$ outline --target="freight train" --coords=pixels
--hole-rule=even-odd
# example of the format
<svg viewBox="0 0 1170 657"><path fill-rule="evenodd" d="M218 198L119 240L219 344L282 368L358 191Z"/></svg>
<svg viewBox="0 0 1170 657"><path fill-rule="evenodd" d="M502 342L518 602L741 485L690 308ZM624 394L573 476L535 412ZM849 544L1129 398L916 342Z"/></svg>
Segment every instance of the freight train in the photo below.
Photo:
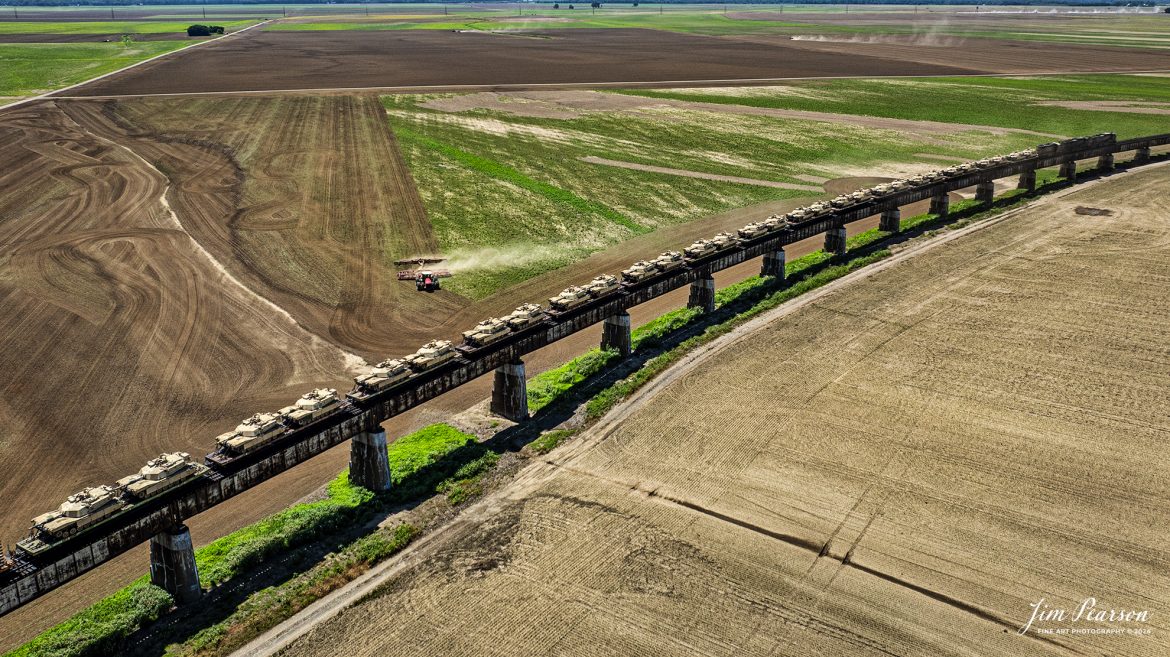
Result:
<svg viewBox="0 0 1170 657"><path fill-rule="evenodd" d="M517 333L534 329L583 305L620 292L624 286L633 286L772 233L796 229L862 203L879 201L895 193L948 180L1002 164L1115 144L1116 137L1112 132L1046 144L1004 156L970 162L857 191L748 224L733 234L724 231L708 239L698 240L680 252L668 251L651 261L639 261L621 272L621 278L606 273L581 286L573 286L550 298L547 310L536 304L523 304L507 316L485 320L463 334L463 343L457 347L447 340L433 340L409 356L386 359L376 364L369 373L354 378L354 388L343 396L325 387L307 393L291 405L274 412L257 413L242 421L235 429L216 437L216 451L206 456L206 465L194 463L186 453L165 454L151 461L137 473L109 485L92 486L70 496L59 508L34 518L29 536L18 543L16 553L37 554L62 541L207 473L211 469L227 466L295 431L305 429L371 397L408 384L414 378L463 358L474 358L477 353ZM13 561L0 554L0 572L11 568Z"/></svg>

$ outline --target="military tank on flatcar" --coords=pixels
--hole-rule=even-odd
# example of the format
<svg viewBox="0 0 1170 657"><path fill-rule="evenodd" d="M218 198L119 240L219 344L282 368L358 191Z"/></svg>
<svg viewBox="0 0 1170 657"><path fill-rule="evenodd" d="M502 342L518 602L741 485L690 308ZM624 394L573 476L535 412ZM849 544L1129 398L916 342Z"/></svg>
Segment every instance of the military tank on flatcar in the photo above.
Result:
<svg viewBox="0 0 1170 657"><path fill-rule="evenodd" d="M596 277L589 282L585 287L588 294L594 298L599 298L615 292L619 289L619 282L616 276L608 274L604 274Z"/></svg>
<svg viewBox="0 0 1170 657"><path fill-rule="evenodd" d="M398 359L387 359L376 364L371 373L355 377L355 388L346 395L353 399L362 400L379 391L390 387L409 378L413 374L405 361Z"/></svg>
<svg viewBox="0 0 1170 657"><path fill-rule="evenodd" d="M685 261L681 253L676 251L668 251L662 253L652 261L657 266L660 271L665 272L674 270L684 265Z"/></svg>
<svg viewBox="0 0 1170 657"><path fill-rule="evenodd" d="M661 273L661 270L656 266L654 262L642 260L634 263L628 268L621 272L622 279L627 282L634 283L641 281Z"/></svg>
<svg viewBox="0 0 1170 657"><path fill-rule="evenodd" d="M766 234L769 230L766 224L762 222L752 222L737 230L738 236L742 239L749 240Z"/></svg>
<svg viewBox="0 0 1170 657"><path fill-rule="evenodd" d="M404 362L415 372L422 372L433 369L455 358L457 354L449 340L432 340L411 355L404 358Z"/></svg>
<svg viewBox="0 0 1170 657"><path fill-rule="evenodd" d="M241 422L233 431L226 432L215 439L220 453L232 456L237 456L249 453L269 443L287 433L288 429L281 422L281 417L276 413L257 413Z"/></svg>
<svg viewBox="0 0 1170 657"><path fill-rule="evenodd" d="M206 472L207 468L203 465L192 461L190 455L184 452L165 453L149 461L136 473L118 480L117 485L125 497L138 500L145 500L163 493Z"/></svg>
<svg viewBox="0 0 1170 657"><path fill-rule="evenodd" d="M549 300L551 309L558 311L565 311L589 301L591 297L587 289L580 286L571 286Z"/></svg>
<svg viewBox="0 0 1170 657"><path fill-rule="evenodd" d="M32 520L32 525L29 536L18 543L18 547L35 554L55 542L73 535L114 515L127 505L118 495L117 489L107 484L87 488L70 496L57 509L38 516Z"/></svg>
<svg viewBox="0 0 1170 657"><path fill-rule="evenodd" d="M527 303L518 307L511 313L503 318L513 330L520 330L540 321L545 317L545 313L543 309L540 305L532 303Z"/></svg>
<svg viewBox="0 0 1170 657"><path fill-rule="evenodd" d="M513 331L506 319L498 318L490 318L482 321L471 329L462 333L465 342L474 347L480 347L488 345L506 337Z"/></svg>
<svg viewBox="0 0 1170 657"><path fill-rule="evenodd" d="M297 400L293 405L283 408L278 412L284 421L295 427L301 427L335 413L341 409L341 399L336 390L331 388L322 388L311 391Z"/></svg>

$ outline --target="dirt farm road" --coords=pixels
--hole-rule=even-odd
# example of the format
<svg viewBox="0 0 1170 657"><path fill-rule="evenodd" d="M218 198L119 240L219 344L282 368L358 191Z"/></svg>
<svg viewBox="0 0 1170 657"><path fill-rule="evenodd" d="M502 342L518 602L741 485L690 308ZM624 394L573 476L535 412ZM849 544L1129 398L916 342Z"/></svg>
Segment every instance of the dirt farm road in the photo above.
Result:
<svg viewBox="0 0 1170 657"><path fill-rule="evenodd" d="M995 220L938 237L767 315L695 353L575 441L521 472L516 482L467 510L455 523L259 639L240 655L388 654L403 650L419 655L578 652L603 655L1002 654L1055 655L1097 653L1160 656L1170 647L1164 610L1169 556L1160 535L1170 491L1170 466L1160 448L1170 428L1164 390L1170 367L1166 358L1170 233L1162 190L1170 179L1170 166L1160 165L1073 187ZM1147 636L1019 634L1036 598L1070 608L1089 595L1105 606L1151 610ZM777 376L757 376L764 360L775 363ZM1075 211L1085 206L1110 210L1104 217Z"/></svg>

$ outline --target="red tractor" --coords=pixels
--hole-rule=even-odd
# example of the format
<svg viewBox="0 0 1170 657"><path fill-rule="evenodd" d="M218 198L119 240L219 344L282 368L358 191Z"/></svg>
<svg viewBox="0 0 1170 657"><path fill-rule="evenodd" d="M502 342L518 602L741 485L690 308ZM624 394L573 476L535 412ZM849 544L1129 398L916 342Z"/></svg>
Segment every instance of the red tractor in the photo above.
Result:
<svg viewBox="0 0 1170 657"><path fill-rule="evenodd" d="M431 270L418 270L415 275L416 289L420 291L432 292L441 289L439 274Z"/></svg>

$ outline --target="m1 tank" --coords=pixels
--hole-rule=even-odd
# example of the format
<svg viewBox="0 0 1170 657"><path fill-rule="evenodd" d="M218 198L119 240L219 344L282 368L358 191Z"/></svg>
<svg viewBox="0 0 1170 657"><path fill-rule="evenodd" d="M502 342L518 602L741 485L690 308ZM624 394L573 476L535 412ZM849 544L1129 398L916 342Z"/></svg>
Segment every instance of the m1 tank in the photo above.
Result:
<svg viewBox="0 0 1170 657"><path fill-rule="evenodd" d="M608 274L603 274L592 279L585 287L588 294L595 299L617 291L619 287L619 282L616 276Z"/></svg>
<svg viewBox="0 0 1170 657"><path fill-rule="evenodd" d="M421 372L433 369L455 358L457 354L449 340L432 340L411 355L403 359L414 372Z"/></svg>
<svg viewBox="0 0 1170 657"><path fill-rule="evenodd" d="M513 330L520 330L544 319L545 313L543 309L540 305L532 303L527 303L518 307L511 313L503 318Z"/></svg>
<svg viewBox="0 0 1170 657"><path fill-rule="evenodd" d="M820 201L807 206L803 209L809 214L807 218L816 219L832 214L833 208L828 201Z"/></svg>
<svg viewBox="0 0 1170 657"><path fill-rule="evenodd" d="M346 395L352 398L362 400L374 393L387 388L410 377L412 373L406 362L398 359L387 359L376 364L371 373L355 377L355 389Z"/></svg>
<svg viewBox="0 0 1170 657"><path fill-rule="evenodd" d="M276 413L258 413L241 422L234 430L220 435L216 439L219 450L227 454L240 455L251 452L259 448L286 433L287 429L281 422L281 416Z"/></svg>
<svg viewBox="0 0 1170 657"><path fill-rule="evenodd" d="M786 215L789 224L798 224L813 218L814 216L813 212L808 207L802 207L794 210Z"/></svg>
<svg viewBox="0 0 1170 657"><path fill-rule="evenodd" d="M117 487L123 491L123 495L142 500L158 495L179 485L205 472L207 468L201 464L193 462L189 454L182 452L164 454L147 462L137 473L121 479L117 481Z"/></svg>
<svg viewBox="0 0 1170 657"><path fill-rule="evenodd" d="M685 264L682 254L676 251L668 251L661 254L652 261L655 266L662 272L670 271L679 268Z"/></svg>
<svg viewBox="0 0 1170 657"><path fill-rule="evenodd" d="M836 209L842 208L850 204L852 201L848 195L843 194L834 198L829 202L830 206Z"/></svg>
<svg viewBox="0 0 1170 657"><path fill-rule="evenodd" d="M624 281L631 282L637 282L661 273L661 271L654 262L642 260L636 262L628 268L620 272Z"/></svg>
<svg viewBox="0 0 1170 657"><path fill-rule="evenodd" d="M768 232L769 232L781 229L787 226L790 221L790 214L772 214L761 222L757 222L763 225Z"/></svg>
<svg viewBox="0 0 1170 657"><path fill-rule="evenodd" d="M692 259L700 258L711 254L717 251L715 243L710 240L705 239L701 239L696 241L684 249L685 257Z"/></svg>
<svg viewBox="0 0 1170 657"><path fill-rule="evenodd" d="M769 229L763 222L752 222L739 229L738 232L739 237L745 239L751 239L766 234Z"/></svg>
<svg viewBox="0 0 1170 657"><path fill-rule="evenodd" d="M512 330L508 322L501 318L491 318L482 321L472 329L462 333L465 343L474 346L484 346L500 340L510 334Z"/></svg>
<svg viewBox="0 0 1170 657"><path fill-rule="evenodd" d="M550 306L553 310L560 311L565 311L584 303L592 298L586 288L578 286L573 286L564 290L555 297L549 299Z"/></svg>
<svg viewBox="0 0 1170 657"><path fill-rule="evenodd" d="M58 509L33 518L30 538L47 543L71 536L119 512L126 504L118 497L116 488L108 485L102 485L87 488L70 496Z"/></svg>
<svg viewBox="0 0 1170 657"><path fill-rule="evenodd" d="M311 391L297 400L294 405L282 408L279 413L283 420L295 426L300 427L332 414L341 409L341 400L334 388L322 388Z"/></svg>

